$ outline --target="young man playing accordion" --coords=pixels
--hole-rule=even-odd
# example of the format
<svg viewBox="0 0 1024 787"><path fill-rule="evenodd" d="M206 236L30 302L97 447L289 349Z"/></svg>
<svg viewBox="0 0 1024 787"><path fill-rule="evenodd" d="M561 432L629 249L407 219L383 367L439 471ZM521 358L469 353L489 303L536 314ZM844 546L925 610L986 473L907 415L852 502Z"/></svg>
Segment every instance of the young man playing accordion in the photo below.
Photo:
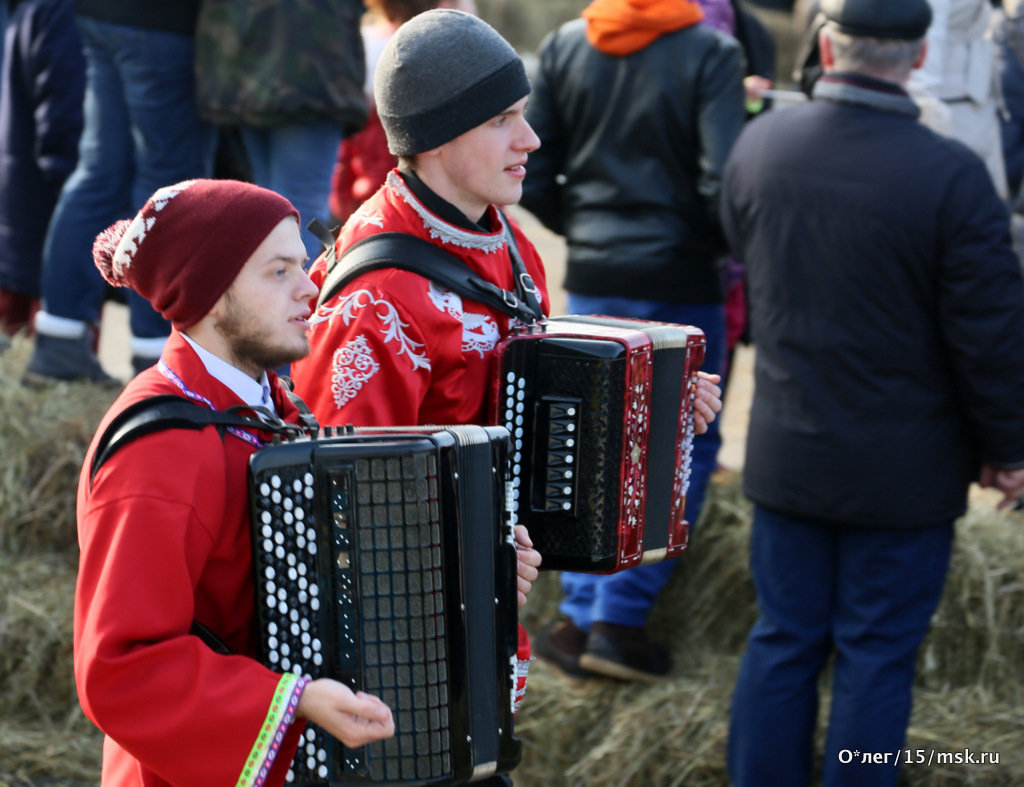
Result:
<svg viewBox="0 0 1024 787"><path fill-rule="evenodd" d="M403 25L385 47L375 72L375 99L391 152L400 159L384 185L346 221L333 249L338 258L355 245L379 233L402 233L446 251L481 279L525 301L534 300L539 317L548 315L549 305L544 267L531 241L498 207L519 202L529 155L540 143L524 116L530 88L521 58L497 32L475 16L442 8L422 13ZM321 303L311 320L310 354L291 368L297 391L324 423L351 423L357 426L488 423L488 397L496 373L495 346L524 322L491 304L464 297L421 274L392 267L360 274ZM721 406L716 377L701 379L695 410L698 431L703 431ZM520 551L520 604L540 561L525 528L516 526ZM311 267L311 278L322 288L335 255L325 254ZM530 644L520 628L520 654L524 679Z"/></svg>
<svg viewBox="0 0 1024 787"><path fill-rule="evenodd" d="M109 424L130 406L156 394L185 397L213 411L260 406L274 414L268 425L298 421L298 410L272 369L305 355L309 300L317 291L304 271L306 256L299 232L298 214L287 200L268 190L240 182L196 180L159 189L132 222L119 222L98 237L93 253L109 283L132 288L151 302L175 327L158 364L134 377L105 416L82 469L77 504L80 563L75 602L74 651L76 685L84 712L105 734L102 783L113 785L283 784L306 720L314 722L351 747L393 735L392 713L383 702L327 678L314 680L265 668L258 662L246 479L249 456L271 436L260 429L164 429L128 442L92 473L97 444ZM218 653L194 633L199 625L223 643L229 654Z"/></svg>

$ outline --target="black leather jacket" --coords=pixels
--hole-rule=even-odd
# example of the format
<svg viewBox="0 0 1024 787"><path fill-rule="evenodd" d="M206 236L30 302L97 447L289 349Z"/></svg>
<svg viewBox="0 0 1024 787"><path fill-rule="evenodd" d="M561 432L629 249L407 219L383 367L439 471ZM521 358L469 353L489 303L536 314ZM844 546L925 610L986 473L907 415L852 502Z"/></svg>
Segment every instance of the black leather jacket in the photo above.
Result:
<svg viewBox="0 0 1024 787"><path fill-rule="evenodd" d="M721 174L730 150L744 123L743 58L737 41L701 24L663 35L644 48L623 58L596 51L585 39L585 21L577 18L554 31L544 40L526 117L543 142L529 158L522 203L550 229L566 237L569 252L565 287L572 292L595 295L613 295L673 302L711 303L722 299L717 263L726 250L716 214Z"/></svg>

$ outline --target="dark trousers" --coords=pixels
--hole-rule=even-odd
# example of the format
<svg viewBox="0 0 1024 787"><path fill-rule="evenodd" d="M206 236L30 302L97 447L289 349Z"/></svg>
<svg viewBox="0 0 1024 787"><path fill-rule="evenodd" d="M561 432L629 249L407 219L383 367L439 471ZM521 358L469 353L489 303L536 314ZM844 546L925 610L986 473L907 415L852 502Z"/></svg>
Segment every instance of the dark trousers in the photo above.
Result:
<svg viewBox="0 0 1024 787"><path fill-rule="evenodd" d="M845 526L797 519L756 506L751 541L751 566L761 615L749 634L732 701L728 755L729 773L734 785L801 787L810 783L817 716L819 677L830 656L835 655L831 706L822 768L824 785L895 785L909 717L917 651L939 601L948 568L953 538L953 523L918 529L882 530L860 525Z"/></svg>

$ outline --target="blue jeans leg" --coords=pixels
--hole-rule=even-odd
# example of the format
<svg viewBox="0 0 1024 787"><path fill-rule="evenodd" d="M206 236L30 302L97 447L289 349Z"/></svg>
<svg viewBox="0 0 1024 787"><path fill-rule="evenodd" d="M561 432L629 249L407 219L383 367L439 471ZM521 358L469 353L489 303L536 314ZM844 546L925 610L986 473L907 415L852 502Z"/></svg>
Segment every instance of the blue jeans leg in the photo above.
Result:
<svg viewBox="0 0 1024 787"><path fill-rule="evenodd" d="M732 701L728 755L730 779L736 785L801 787L810 783L818 708L818 679L832 652L836 655L832 707L823 768L823 785L895 785L899 773L892 760L880 766L839 763L841 750L895 754L902 747L910 709L910 695L917 649L941 595L952 543L952 524L913 530L880 530L795 519L757 506L755 511L751 545L751 566L761 614L748 638Z"/></svg>
<svg viewBox="0 0 1024 787"><path fill-rule="evenodd" d="M199 120L195 105L192 38L185 36L119 25L81 16L77 18L87 62L85 114L78 166L65 185L48 232L44 250L43 308L56 316L88 322L97 320L107 290L92 261L91 250L94 237L117 219L131 216L157 188L204 174L200 150L207 128ZM129 298L132 335L148 338L166 336L170 328L165 321L141 298Z"/></svg>
<svg viewBox="0 0 1024 787"><path fill-rule="evenodd" d="M42 308L54 316L89 323L98 320L106 292L106 285L92 261L91 249L95 236L117 219L127 215L133 171L131 130L122 79L113 56L102 40L102 33L91 19L78 16L77 20L87 64L83 130L79 146L79 159L75 170L65 183L54 212L44 245L42 276Z"/></svg>
<svg viewBox="0 0 1024 787"><path fill-rule="evenodd" d="M940 600L948 570L954 536L953 524L905 531L876 531L854 530L844 534L837 575L838 582L834 625L835 659L832 703L823 760L823 784L829 787L853 785L871 787L897 784L897 760L903 748L912 707L912 691L918 651ZM887 763L844 762L841 753L855 751L891 755Z"/></svg>
<svg viewBox="0 0 1024 787"><path fill-rule="evenodd" d="M563 572L561 576L563 595L560 610L582 629L587 631L595 620L630 626L643 626L658 594L670 578L678 560L673 559L645 566L639 566L608 575ZM721 304L675 304L623 298L588 296L570 294L568 300L569 313L632 317L650 320L696 325L706 333L707 349L703 371L720 373L724 360L725 328L724 309ZM705 434L694 439L690 487L687 496L686 515L692 527L700 516L708 481L717 464L717 455L721 442L717 419Z"/></svg>
<svg viewBox="0 0 1024 787"><path fill-rule="evenodd" d="M728 757L730 780L738 787L804 787L810 783L814 733L818 710L817 678L830 656L832 604L835 593L834 568L837 546L826 528L799 523L756 506L751 537L751 566L761 614L749 635L732 700Z"/></svg>
<svg viewBox="0 0 1024 787"><path fill-rule="evenodd" d="M252 169L254 181L259 185L272 190L289 199L299 212L303 239L310 262L322 252L320 241L305 228L314 217L326 223L329 215L328 202L332 174L342 136L341 126L337 122L321 121L313 123L288 125L269 128L241 127L241 134Z"/></svg>

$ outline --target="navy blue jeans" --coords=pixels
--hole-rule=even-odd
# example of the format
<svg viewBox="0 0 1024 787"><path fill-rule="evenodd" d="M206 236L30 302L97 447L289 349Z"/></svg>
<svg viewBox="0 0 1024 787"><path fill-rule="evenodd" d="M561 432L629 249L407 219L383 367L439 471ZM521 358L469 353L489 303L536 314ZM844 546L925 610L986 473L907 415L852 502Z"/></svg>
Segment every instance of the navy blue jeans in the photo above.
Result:
<svg viewBox="0 0 1024 787"><path fill-rule="evenodd" d="M822 784L880 786L896 784L899 770L895 762L903 748L911 706L917 652L942 593L955 534L952 523L917 529L886 530L860 525L845 526L793 518L758 506L755 511L751 541L751 566L761 615L751 631L733 695L728 752L729 774L736 787L799 787L810 784L820 675L830 656L835 655L831 706L823 762ZM864 754L878 756L879 764L863 764Z"/></svg>
<svg viewBox="0 0 1024 787"><path fill-rule="evenodd" d="M634 567L609 575L563 572L561 576L563 595L560 610L582 629L588 632L594 620L629 626L643 626L658 594L669 580L677 562L673 559L645 566ZM569 313L629 317L697 326L705 332L707 344L703 371L716 374L722 371L725 351L725 320L723 304L676 304L615 297L601 297L568 294ZM705 434L694 437L690 483L686 503L686 518L694 527L699 517L708 481L716 466L721 440L717 418Z"/></svg>
<svg viewBox="0 0 1024 787"><path fill-rule="evenodd" d="M241 127L240 131L250 163L255 183L278 193L289 199L300 214L301 235L311 263L323 250L319 239L305 228L314 217L327 224L329 215L328 204L333 169L343 134L341 125L331 120L309 123L284 125L270 128Z"/></svg>
<svg viewBox="0 0 1024 787"><path fill-rule="evenodd" d="M87 64L84 121L77 168L65 183L43 245L42 309L57 317L89 323L98 320L107 289L92 259L92 245L97 234L119 219L132 217L157 188L204 175L202 159L208 129L198 120L194 88L192 37L114 24L78 15L77 20ZM168 335L170 326L137 293L129 292L130 324L133 337L156 338Z"/></svg>

